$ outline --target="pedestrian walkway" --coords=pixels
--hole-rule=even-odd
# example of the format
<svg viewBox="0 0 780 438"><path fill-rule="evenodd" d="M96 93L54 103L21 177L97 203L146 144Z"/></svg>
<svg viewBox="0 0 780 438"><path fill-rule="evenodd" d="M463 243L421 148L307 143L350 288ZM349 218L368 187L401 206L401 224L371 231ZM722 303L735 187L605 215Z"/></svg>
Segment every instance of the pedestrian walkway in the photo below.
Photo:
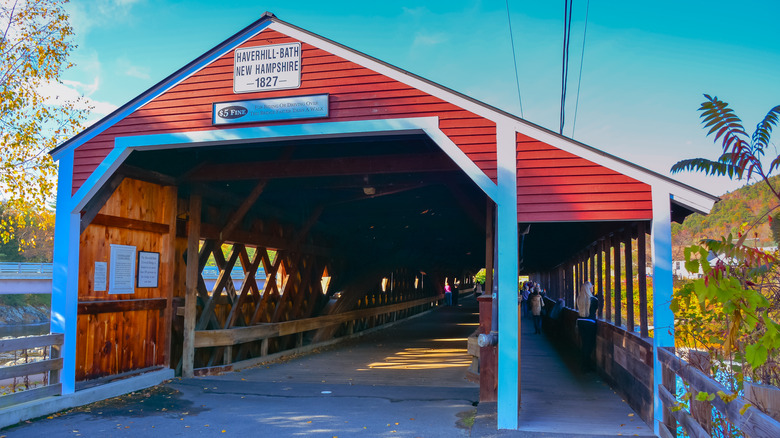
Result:
<svg viewBox="0 0 780 438"><path fill-rule="evenodd" d="M519 414L519 431L496 431L495 404L481 404L478 409L477 421L472 431L472 436L543 437L548 438L578 437L576 438L629 436L654 437L652 430L595 372L582 372L578 355L569 353L550 342L546 335L534 335L531 318L523 318L521 334L521 400Z"/></svg>

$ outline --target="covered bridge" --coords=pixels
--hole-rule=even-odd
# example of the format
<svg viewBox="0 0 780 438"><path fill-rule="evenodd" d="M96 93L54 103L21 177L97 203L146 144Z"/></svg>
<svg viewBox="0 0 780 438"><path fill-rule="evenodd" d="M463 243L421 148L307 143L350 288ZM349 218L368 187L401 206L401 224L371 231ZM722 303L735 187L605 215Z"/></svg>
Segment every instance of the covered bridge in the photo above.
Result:
<svg viewBox="0 0 780 438"><path fill-rule="evenodd" d="M79 382L159 366L189 375L238 362L243 363L307 342L327 340L383 319L403 317L437 304L445 282L466 281L482 266L494 267L498 306L497 393L499 428L516 428L519 396L518 274L528 274L548 285L551 295L573 303L577 283L598 276L601 291L602 256L614 248L645 244L645 233L652 234L655 346L673 346L670 221L693 212L708 212L717 198L565 137L266 14L256 21L51 152L60 165L57 205L52 330L64 334L63 392L73 392ZM200 274L210 262L221 271L213 290L207 289ZM620 277L606 310L621 303ZM237 289L230 277L237 266L245 275ZM647 337L646 314L636 317ZM658 389L659 371L649 387Z"/></svg>

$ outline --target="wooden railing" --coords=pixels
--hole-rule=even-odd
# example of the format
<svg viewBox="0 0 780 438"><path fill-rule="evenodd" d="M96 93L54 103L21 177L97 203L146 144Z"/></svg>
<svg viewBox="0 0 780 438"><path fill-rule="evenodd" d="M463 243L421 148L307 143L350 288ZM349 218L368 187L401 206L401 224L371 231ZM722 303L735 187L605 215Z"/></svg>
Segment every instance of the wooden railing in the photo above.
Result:
<svg viewBox="0 0 780 438"><path fill-rule="evenodd" d="M704 406L695 407L692 412L680 408L676 399L675 388L676 376L680 377L689 387L693 395L703 392L711 394L723 393L727 399L733 397L733 393L716 381L666 349L659 349L658 358L662 365L664 385L659 386L659 394L663 404L664 416L664 424L660 426L661 437L668 438L675 437L678 423L689 436L698 438L710 437L709 426L710 418L703 418L696 412L706 412L710 417L713 406L732 425L749 437L780 437L780 422L759 410L739 396L726 403L718 394L711 402L693 402L691 403L708 403Z"/></svg>
<svg viewBox="0 0 780 438"><path fill-rule="evenodd" d="M29 378L27 384L17 385L25 387L19 391L0 396L0 409L16 404L54 395L60 395L62 390L59 375L63 365L63 360L60 356L60 349L64 339L63 334L50 334L48 335L0 340L0 353L21 351L21 357L29 358L29 352L35 349L42 349L43 353L40 360L35 360L24 363L0 367L0 381L7 387L7 381L15 382L15 379L40 375L42 379L41 386L29 384ZM12 390L21 389L13 385Z"/></svg>
<svg viewBox="0 0 780 438"><path fill-rule="evenodd" d="M426 307L441 300L443 296L434 296L411 301L350 311L336 314L276 323L264 323L251 326L217 330L195 330L194 341L195 348L222 347L229 350L235 345L257 341L261 341L261 357L252 359L254 361L261 360L268 353L268 342L271 338L290 335L298 335L296 347L303 347L303 333L334 325L347 324L347 335L352 334L358 321L373 318L378 319L386 315L383 322L395 321L399 313L409 309ZM223 356L227 359L231 356L229 351Z"/></svg>

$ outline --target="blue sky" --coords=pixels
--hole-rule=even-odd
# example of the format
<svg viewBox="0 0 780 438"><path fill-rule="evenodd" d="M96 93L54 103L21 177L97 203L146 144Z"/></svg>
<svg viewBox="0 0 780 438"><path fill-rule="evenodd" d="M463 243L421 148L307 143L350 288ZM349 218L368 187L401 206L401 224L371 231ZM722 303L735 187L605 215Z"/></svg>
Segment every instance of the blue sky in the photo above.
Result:
<svg viewBox="0 0 780 438"><path fill-rule="evenodd" d="M658 1L647 3L593 0L590 5L576 125L573 125L587 0L574 0L565 135L663 174L678 160L701 156L716 158L719 150L701 127L697 110L706 92L728 101L741 117L750 133L771 107L780 104L780 40L776 32L780 1ZM520 116L505 1L429 1L423 2L293 1L73 0L68 7L78 46L72 58L77 65L65 75L66 85L88 97L95 106L93 121L118 107L271 10L278 18ZM524 115L526 119L557 132L559 125L561 68L563 29L563 1L509 1ZM744 184L693 174L679 174L673 177L717 196Z"/></svg>

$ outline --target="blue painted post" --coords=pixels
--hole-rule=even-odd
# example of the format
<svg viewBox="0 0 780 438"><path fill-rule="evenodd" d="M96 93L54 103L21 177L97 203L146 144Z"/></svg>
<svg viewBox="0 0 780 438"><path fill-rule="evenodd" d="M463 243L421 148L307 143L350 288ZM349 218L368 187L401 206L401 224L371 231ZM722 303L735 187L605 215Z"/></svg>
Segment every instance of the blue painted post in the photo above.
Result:
<svg viewBox="0 0 780 438"><path fill-rule="evenodd" d="M60 374L63 394L73 393L75 389L75 369L77 314L78 260L80 225L80 217L78 213L72 214L72 199L71 194L74 151L70 150L59 158L59 165L53 263L51 333L62 333L64 337L64 342L61 353L63 360L63 368Z"/></svg>
<svg viewBox="0 0 780 438"><path fill-rule="evenodd" d="M497 128L497 177L498 181L497 222L496 240L498 245L498 303L499 307L498 318L498 379L497 423L498 429L518 429L520 348L519 336L517 296L518 282L517 178L516 145L516 131L510 126L499 124Z"/></svg>
<svg viewBox="0 0 780 438"><path fill-rule="evenodd" d="M659 385L663 384L662 368L658 358L658 350L663 347L674 347L675 343L674 334L674 315L670 308L673 290L672 274L671 213L670 194L667 190L659 189L654 187L652 193L653 212L652 229L653 291L654 332L653 339L653 361L654 365L653 384L654 406L653 414L654 418L654 432L658 436L660 427L663 422L662 404L659 395Z"/></svg>

